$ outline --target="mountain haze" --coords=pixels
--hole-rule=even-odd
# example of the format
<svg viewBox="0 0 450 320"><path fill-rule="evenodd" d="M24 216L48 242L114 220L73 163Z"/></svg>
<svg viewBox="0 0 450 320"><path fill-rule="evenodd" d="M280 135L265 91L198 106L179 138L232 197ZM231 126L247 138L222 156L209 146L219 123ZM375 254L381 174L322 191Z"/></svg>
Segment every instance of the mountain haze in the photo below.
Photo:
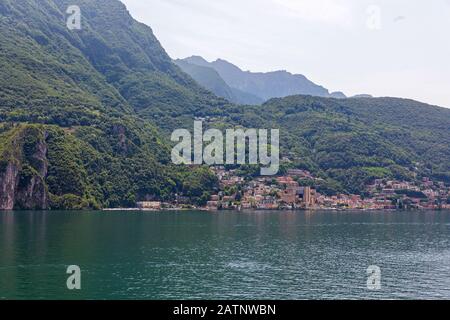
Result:
<svg viewBox="0 0 450 320"><path fill-rule="evenodd" d="M285 71L277 71L265 73L255 73L248 71L243 71L238 67L225 60L219 59L213 62L209 62L199 56L194 56L175 61L185 72L189 74L200 84L204 87L210 90L219 96L226 98L233 102L238 102L243 104L259 104L272 98L285 97L293 95L307 95L323 97L346 98L346 96L341 92L330 93L327 89L312 82L302 75L295 75ZM243 99L230 98L221 94L221 89L217 89L218 80L213 81L208 75L212 70L216 71L230 89L256 97L259 101L255 100L251 103ZM198 70L195 66L202 68Z"/></svg>
<svg viewBox="0 0 450 320"><path fill-rule="evenodd" d="M191 76L196 82L216 95L234 103L241 104L257 105L263 103L263 99L256 96L231 87L223 80L216 70L207 66L191 63L185 60L175 60L174 62L185 72Z"/></svg>

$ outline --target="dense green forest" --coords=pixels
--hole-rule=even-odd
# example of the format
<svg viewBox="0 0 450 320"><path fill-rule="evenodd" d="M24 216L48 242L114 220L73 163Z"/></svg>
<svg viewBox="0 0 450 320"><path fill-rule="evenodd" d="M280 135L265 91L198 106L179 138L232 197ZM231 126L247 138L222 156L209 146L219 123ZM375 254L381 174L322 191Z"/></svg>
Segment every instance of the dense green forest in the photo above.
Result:
<svg viewBox="0 0 450 320"><path fill-rule="evenodd" d="M367 98L339 99L298 96L270 100L261 106L234 105L202 88L171 61L149 27L134 20L120 1L113 0L0 0L0 192L0 204L13 203L15 208L92 208L130 206L139 200L152 199L170 200L178 193L192 198L193 203L202 204L218 183L208 168L175 166L170 163L170 132L176 128L192 129L193 120L199 117L207 119L206 126L224 128L238 126L250 128L279 128L281 132L281 151L290 161L282 166L308 169L323 180L318 189L325 193L346 192L360 193L367 182L378 177L392 177L409 180L427 176L450 183L450 110L403 99L385 98ZM79 5L82 11L82 30L69 30L66 26L66 10L69 5Z"/></svg>

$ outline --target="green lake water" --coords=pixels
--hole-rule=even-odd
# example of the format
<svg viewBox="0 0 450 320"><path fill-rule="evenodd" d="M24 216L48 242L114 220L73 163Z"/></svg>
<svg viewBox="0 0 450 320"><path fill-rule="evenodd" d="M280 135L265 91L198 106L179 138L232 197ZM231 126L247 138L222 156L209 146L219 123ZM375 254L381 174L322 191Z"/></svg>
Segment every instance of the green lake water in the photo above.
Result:
<svg viewBox="0 0 450 320"><path fill-rule="evenodd" d="M450 212L331 212L327 211L307 212L215 212L0 212L0 299L359 299L414 299L450 299ZM81 290L68 291L66 270L69 265L78 265L81 270ZM374 291L367 289L367 269L371 264L381 268L381 289Z"/></svg>

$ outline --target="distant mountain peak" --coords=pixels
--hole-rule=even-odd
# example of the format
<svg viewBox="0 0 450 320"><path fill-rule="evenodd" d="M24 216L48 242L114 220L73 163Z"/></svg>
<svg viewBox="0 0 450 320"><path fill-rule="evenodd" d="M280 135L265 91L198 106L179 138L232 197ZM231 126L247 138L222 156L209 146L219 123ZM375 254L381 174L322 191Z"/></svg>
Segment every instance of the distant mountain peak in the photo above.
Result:
<svg viewBox="0 0 450 320"><path fill-rule="evenodd" d="M332 94L324 87L316 84L301 74L294 74L286 70L278 70L267 72L260 72L244 71L239 67L224 59L219 58L212 62L209 62L205 59L199 56L193 56L180 61L182 61L195 65L214 69L227 85L233 90L238 90L242 93L256 97L262 102L266 101L272 98L280 98L293 95L307 95L324 97L345 98L346 96L341 92L337 92ZM218 94L214 89L214 85L209 83L205 78L202 78L198 71L193 75L191 70L183 70L192 76L206 88ZM239 98L236 102L243 103L248 103L248 101L239 101ZM217 79L213 81L217 84Z"/></svg>
<svg viewBox="0 0 450 320"><path fill-rule="evenodd" d="M220 73L219 69L223 70L227 70L228 72L245 73L250 73L250 71L243 71L242 69L226 60L222 59L218 59L211 63L210 62L210 66Z"/></svg>
<svg viewBox="0 0 450 320"><path fill-rule="evenodd" d="M219 58L217 59L212 63L223 63L235 66L236 67L238 66L236 66L230 62L224 59Z"/></svg>
<svg viewBox="0 0 450 320"><path fill-rule="evenodd" d="M193 55L193 56L183 59L178 59L189 63L201 66L209 66L209 62L201 56Z"/></svg>

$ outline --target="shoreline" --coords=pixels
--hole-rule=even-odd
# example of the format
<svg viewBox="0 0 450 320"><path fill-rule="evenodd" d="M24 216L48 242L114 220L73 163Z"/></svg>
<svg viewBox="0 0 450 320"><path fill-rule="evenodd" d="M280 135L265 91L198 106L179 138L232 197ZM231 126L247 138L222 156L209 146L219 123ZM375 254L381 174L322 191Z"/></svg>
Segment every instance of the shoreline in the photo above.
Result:
<svg viewBox="0 0 450 320"><path fill-rule="evenodd" d="M324 211L345 212L349 212L353 211L364 212L389 211L410 212L433 211L443 211L450 210L446 208L434 209L430 208L410 209L386 209L382 208L378 209L366 209L354 208L348 209L326 208L312 208L304 209L306 208L298 209L300 208L292 209L258 209L254 208L238 209L229 209L215 210L204 208L169 208L153 209L131 208L106 208L99 211L108 212L126 211L133 212L164 212L183 211L190 212L188 211L218 212L232 212L230 211L239 212L256 212L254 211L263 212L294 212L317 211Z"/></svg>

